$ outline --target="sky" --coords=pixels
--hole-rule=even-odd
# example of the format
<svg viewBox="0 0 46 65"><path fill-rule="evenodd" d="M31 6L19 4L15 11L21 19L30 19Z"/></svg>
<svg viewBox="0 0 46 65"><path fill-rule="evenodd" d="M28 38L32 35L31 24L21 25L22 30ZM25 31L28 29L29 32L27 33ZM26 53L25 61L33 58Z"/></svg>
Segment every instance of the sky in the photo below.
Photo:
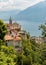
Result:
<svg viewBox="0 0 46 65"><path fill-rule="evenodd" d="M23 10L27 8L36 4L40 2L44 1L46 0L0 0L0 11L7 10L13 10L13 9L17 10L15 9L19 10Z"/></svg>

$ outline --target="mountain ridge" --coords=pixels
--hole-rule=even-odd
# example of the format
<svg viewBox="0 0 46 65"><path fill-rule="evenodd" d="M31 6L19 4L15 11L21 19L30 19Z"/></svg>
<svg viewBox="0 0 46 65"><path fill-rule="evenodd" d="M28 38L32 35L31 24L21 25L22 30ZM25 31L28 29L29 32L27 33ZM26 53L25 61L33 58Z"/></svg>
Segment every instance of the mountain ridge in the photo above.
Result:
<svg viewBox="0 0 46 65"><path fill-rule="evenodd" d="M0 18L4 20L9 20L10 15L13 19L14 20L16 21L19 20L32 21L36 21L34 22L39 21L37 22L46 20L46 1L42 2L41 2L34 5L30 7L29 7L26 9L22 11L18 10L5 11L0 11Z"/></svg>
<svg viewBox="0 0 46 65"><path fill-rule="evenodd" d="M42 2L41 2L31 7L29 7L26 9L17 14L17 17L15 17L17 21L18 20L27 20L32 21L36 20L34 21L44 21L46 18L46 11L45 13L46 9L46 1ZM40 19L40 17L41 17L41 18ZM33 20L33 19L34 19L34 20Z"/></svg>

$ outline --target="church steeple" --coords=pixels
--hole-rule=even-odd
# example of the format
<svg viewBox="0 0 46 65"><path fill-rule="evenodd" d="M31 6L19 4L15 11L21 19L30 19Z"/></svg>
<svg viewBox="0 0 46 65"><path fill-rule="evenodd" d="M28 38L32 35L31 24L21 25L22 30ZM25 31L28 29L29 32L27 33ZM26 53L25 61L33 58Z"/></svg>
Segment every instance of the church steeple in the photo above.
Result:
<svg viewBox="0 0 46 65"><path fill-rule="evenodd" d="M11 15L9 19L9 24L12 24L12 20Z"/></svg>

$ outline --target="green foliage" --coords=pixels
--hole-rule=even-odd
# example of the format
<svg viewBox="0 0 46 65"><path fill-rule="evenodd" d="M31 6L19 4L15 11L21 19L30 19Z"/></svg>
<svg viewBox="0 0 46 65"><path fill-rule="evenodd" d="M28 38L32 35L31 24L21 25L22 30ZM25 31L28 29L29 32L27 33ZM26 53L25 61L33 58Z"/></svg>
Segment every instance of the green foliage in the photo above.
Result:
<svg viewBox="0 0 46 65"><path fill-rule="evenodd" d="M4 40L3 42L3 38L6 33L6 28L3 22L2 21L1 19L0 22L0 33L1 31L0 36L0 65L46 65L46 43L40 44L35 43L34 39L33 41L30 41L30 36L28 34L27 39L22 39L22 53L18 53L17 50L16 52L14 48L10 46L6 46ZM45 38L46 35L43 34ZM42 29L43 29L43 28L42 27ZM45 30L46 30L46 29L45 28Z"/></svg>
<svg viewBox="0 0 46 65"><path fill-rule="evenodd" d="M23 55L22 53L23 59L22 58L23 62L23 65L42 65L46 64L46 42L45 44L43 43L44 44L39 44L32 42L31 43L29 39L25 40L23 38L22 42L23 48Z"/></svg>
<svg viewBox="0 0 46 65"><path fill-rule="evenodd" d="M2 40L3 39L5 34L6 34L7 30L5 23L1 20L0 21L0 39Z"/></svg>
<svg viewBox="0 0 46 65"><path fill-rule="evenodd" d="M10 46L8 48L7 46L2 44L3 42L1 40L0 45L1 43L0 50L0 65L46 65L46 42L44 45L44 43L39 45L39 47L36 47L36 44L31 43L29 39L25 39L27 40L23 39L22 42L22 53L20 54L16 52L14 48Z"/></svg>
<svg viewBox="0 0 46 65"><path fill-rule="evenodd" d="M40 27L39 25L39 29L43 30L42 31L42 36L45 37L46 37L46 23L43 25L42 23Z"/></svg>
<svg viewBox="0 0 46 65"><path fill-rule="evenodd" d="M0 65L16 65L17 63L17 57L16 52L13 47L7 47L7 46L2 44L0 47ZM1 41L0 43L2 43Z"/></svg>
<svg viewBox="0 0 46 65"><path fill-rule="evenodd" d="M29 31L27 34L27 39L31 38L30 37Z"/></svg>
<svg viewBox="0 0 46 65"><path fill-rule="evenodd" d="M42 60L42 65L45 65L46 63L46 43L44 43L40 45L41 57L40 57Z"/></svg>

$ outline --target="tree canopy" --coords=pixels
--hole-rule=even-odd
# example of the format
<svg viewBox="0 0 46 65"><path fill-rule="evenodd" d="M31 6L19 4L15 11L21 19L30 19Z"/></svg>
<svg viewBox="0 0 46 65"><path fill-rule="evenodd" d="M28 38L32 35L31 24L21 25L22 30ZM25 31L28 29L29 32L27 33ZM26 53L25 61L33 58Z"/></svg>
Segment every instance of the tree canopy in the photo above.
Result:
<svg viewBox="0 0 46 65"><path fill-rule="evenodd" d="M45 24L41 24L39 27L40 30L42 30L42 36L45 37L46 37L46 22Z"/></svg>
<svg viewBox="0 0 46 65"><path fill-rule="evenodd" d="M3 20L0 19L0 39L3 39L5 34L6 34L7 30L5 23L4 24Z"/></svg>

